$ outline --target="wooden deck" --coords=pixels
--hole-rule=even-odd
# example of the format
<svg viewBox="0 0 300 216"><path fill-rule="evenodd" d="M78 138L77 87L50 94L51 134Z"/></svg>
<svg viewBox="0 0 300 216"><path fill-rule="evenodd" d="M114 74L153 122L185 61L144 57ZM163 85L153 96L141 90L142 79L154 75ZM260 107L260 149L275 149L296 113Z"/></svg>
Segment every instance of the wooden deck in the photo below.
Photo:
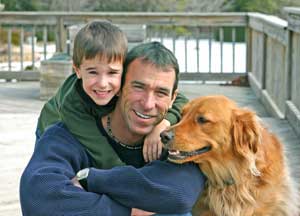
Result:
<svg viewBox="0 0 300 216"><path fill-rule="evenodd" d="M19 178L31 155L33 149L35 137L34 132L39 112L44 102L39 100L39 82L22 82L20 83L0 83L0 175L2 181L0 187L0 215L18 216L21 215L18 192L19 188ZM277 134L284 144L288 161L293 173L293 176L299 184L300 182L300 141L286 120L273 119L254 95L251 89L246 87L221 86L217 85L187 84L181 84L180 89L190 98L194 98L202 95L215 94L222 94L227 96L236 101L239 105L248 107L256 111L257 113L273 132Z"/></svg>

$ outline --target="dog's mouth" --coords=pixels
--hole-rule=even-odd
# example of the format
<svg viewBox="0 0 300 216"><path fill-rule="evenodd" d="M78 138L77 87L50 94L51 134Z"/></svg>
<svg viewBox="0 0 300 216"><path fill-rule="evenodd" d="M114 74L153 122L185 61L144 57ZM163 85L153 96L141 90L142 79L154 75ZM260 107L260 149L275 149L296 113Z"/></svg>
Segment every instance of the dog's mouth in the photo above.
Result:
<svg viewBox="0 0 300 216"><path fill-rule="evenodd" d="M169 150L168 153L169 151L168 159L173 160L183 160L190 157L202 154L211 150L211 146L206 146L202 148L197 150L188 152L184 151L174 150Z"/></svg>

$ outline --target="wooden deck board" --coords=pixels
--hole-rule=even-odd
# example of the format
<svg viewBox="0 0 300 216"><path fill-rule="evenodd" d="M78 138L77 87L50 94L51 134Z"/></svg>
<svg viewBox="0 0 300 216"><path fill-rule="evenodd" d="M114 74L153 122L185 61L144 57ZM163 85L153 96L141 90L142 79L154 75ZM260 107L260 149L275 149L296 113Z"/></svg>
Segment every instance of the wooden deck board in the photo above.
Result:
<svg viewBox="0 0 300 216"><path fill-rule="evenodd" d="M0 176L1 181L0 190L0 215L9 215L14 216L21 215L18 192L19 186L19 180L22 172L30 158L34 145L35 138L34 133L39 112L44 102L39 100L39 82L21 82L19 83L0 83ZM284 144L289 164L291 167L293 176L298 183L300 183L300 141L286 120L272 119L263 106L255 96L250 88L244 87L223 86L215 85L191 84L180 84L180 89L185 95L191 99L202 95L217 94L223 94L236 101L239 105L248 107L256 112L273 132L277 134Z"/></svg>

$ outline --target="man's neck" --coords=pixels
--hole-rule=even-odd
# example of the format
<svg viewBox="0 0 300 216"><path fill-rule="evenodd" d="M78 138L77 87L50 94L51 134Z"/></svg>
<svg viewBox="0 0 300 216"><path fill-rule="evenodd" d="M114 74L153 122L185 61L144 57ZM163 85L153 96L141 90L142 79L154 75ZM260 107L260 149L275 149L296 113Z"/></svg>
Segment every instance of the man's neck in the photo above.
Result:
<svg viewBox="0 0 300 216"><path fill-rule="evenodd" d="M117 140L125 144L130 146L134 146L136 144L141 142L143 138L143 136L137 134L133 134L129 129L127 125L124 120L120 111L115 110L106 116L102 117L102 122L105 129L108 130L108 119L109 117L110 127L109 125L112 135L117 138Z"/></svg>

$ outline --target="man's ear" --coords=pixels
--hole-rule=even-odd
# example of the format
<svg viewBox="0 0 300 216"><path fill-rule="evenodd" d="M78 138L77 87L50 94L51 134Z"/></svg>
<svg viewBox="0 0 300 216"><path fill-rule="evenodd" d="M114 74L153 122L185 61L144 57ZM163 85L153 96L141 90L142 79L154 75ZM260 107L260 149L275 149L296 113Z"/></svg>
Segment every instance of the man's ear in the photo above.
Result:
<svg viewBox="0 0 300 216"><path fill-rule="evenodd" d="M72 66L74 71L75 71L76 74L78 79L81 79L81 74L80 69L73 64Z"/></svg>
<svg viewBox="0 0 300 216"><path fill-rule="evenodd" d="M176 98L178 93L178 89L176 89L173 94L172 97L171 104L170 102L169 108L171 108Z"/></svg>

